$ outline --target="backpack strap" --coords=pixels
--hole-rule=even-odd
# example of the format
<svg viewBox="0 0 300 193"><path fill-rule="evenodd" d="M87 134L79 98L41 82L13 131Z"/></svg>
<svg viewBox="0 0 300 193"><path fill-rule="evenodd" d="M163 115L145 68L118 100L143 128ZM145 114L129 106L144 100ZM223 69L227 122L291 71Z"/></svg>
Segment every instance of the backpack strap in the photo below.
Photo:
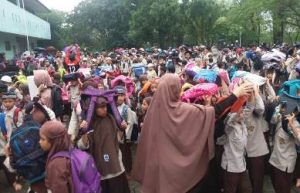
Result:
<svg viewBox="0 0 300 193"><path fill-rule="evenodd" d="M1 132L3 136L6 141L8 140L7 134L7 130L5 122L5 113L0 113L0 122Z"/></svg>
<svg viewBox="0 0 300 193"><path fill-rule="evenodd" d="M59 157L65 157L70 159L71 155L70 156L70 152L65 151L61 151L56 153L50 158L52 160Z"/></svg>
<svg viewBox="0 0 300 193"><path fill-rule="evenodd" d="M16 108L14 112L13 119L13 121L16 127L17 127L18 119L19 114L21 110L20 108Z"/></svg>

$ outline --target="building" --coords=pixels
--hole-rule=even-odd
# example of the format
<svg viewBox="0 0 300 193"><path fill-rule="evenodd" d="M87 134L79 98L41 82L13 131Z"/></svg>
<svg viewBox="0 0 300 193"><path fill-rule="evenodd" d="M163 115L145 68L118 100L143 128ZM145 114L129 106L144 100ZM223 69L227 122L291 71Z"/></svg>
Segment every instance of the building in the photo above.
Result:
<svg viewBox="0 0 300 193"><path fill-rule="evenodd" d="M5 53L6 59L11 59L17 54L19 54L29 49L32 49L37 46L37 40L50 40L51 38L50 24L46 21L38 17L37 14L40 13L50 12L50 10L46 7L38 0L0 0L0 53Z"/></svg>

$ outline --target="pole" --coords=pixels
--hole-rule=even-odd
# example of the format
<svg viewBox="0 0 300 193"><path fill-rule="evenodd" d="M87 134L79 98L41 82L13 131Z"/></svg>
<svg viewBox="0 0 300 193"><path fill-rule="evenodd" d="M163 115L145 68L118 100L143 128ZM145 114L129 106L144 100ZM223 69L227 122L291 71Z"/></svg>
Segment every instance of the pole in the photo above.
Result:
<svg viewBox="0 0 300 193"><path fill-rule="evenodd" d="M27 51L30 51L30 46L29 42L28 29L27 23L25 15L25 7L24 0L22 0L23 8L23 18L25 26L26 35L27 45Z"/></svg>
<svg viewBox="0 0 300 193"><path fill-rule="evenodd" d="M239 36L240 47L242 47L242 30L241 32L242 28L243 27L240 27L240 31Z"/></svg>

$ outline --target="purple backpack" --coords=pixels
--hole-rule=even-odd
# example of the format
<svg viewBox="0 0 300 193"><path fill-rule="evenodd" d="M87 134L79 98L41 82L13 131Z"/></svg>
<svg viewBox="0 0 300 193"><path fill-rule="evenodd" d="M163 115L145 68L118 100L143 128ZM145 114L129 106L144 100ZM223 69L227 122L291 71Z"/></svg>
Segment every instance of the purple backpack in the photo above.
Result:
<svg viewBox="0 0 300 193"><path fill-rule="evenodd" d="M90 127L90 123L92 119L93 113L94 115L95 104L98 97L105 97L107 100L109 104L110 109L109 109L116 120L118 126L120 127L122 122L122 119L116 105L115 100L115 96L117 95L117 91L115 90L109 90L97 89L90 86L84 90L81 95L81 106L85 115L83 115L88 123ZM83 133L87 132L82 129L81 130ZM87 101L88 104L84 104L87 103L83 101ZM92 128L88 128L91 129L93 129Z"/></svg>
<svg viewBox="0 0 300 193"><path fill-rule="evenodd" d="M101 181L101 177L96 167L93 157L87 153L78 149L72 149L72 150L68 152L62 151L57 153L51 157L51 161L52 160L59 157L65 157L70 159L71 161L71 168L72 178L74 193L101 193L101 187L100 185Z"/></svg>

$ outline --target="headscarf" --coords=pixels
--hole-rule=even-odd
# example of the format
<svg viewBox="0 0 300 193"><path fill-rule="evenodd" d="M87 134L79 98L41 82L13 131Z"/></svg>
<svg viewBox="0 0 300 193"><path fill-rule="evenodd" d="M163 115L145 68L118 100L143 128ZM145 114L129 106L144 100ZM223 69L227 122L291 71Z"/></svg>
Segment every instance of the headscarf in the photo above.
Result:
<svg viewBox="0 0 300 193"><path fill-rule="evenodd" d="M47 87L51 87L53 84L50 76L47 71L43 70L38 70L34 71L34 81L37 87L38 87L43 84Z"/></svg>
<svg viewBox="0 0 300 193"><path fill-rule="evenodd" d="M48 164L49 159L55 154L58 152L63 151L69 151L69 150L71 146L71 139L67 132L67 130L64 124L59 121L49 121L45 123L44 123L40 129L40 133L41 133L47 137L50 141L51 145L52 145L50 150L49 150L47 162Z"/></svg>
<svg viewBox="0 0 300 193"><path fill-rule="evenodd" d="M187 192L199 182L204 176L208 168L209 160L213 158L214 150L213 138L214 132L215 113L213 107L207 107L183 103L179 101L181 85L179 76L174 74L166 74L161 79L156 93L153 98L146 115L141 135L140 143L138 147L133 173L133 177L142 184L142 192L147 193L169 193L167 192L178 193Z"/></svg>

